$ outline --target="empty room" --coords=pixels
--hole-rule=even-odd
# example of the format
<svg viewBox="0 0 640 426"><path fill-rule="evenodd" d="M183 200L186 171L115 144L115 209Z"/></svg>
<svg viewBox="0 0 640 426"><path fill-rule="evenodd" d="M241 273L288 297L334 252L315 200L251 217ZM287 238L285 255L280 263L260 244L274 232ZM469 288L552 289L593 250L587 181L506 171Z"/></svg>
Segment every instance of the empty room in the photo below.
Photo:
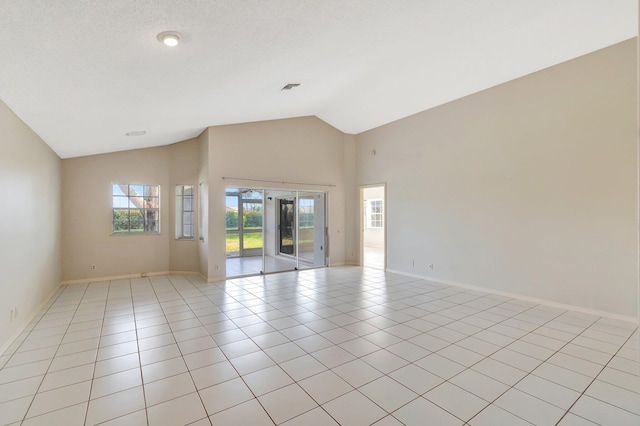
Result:
<svg viewBox="0 0 640 426"><path fill-rule="evenodd" d="M450 0L91 1L0 0L0 183L4 191L0 225L0 425L381 425L640 425L638 148L638 2L634 0Z"/></svg>

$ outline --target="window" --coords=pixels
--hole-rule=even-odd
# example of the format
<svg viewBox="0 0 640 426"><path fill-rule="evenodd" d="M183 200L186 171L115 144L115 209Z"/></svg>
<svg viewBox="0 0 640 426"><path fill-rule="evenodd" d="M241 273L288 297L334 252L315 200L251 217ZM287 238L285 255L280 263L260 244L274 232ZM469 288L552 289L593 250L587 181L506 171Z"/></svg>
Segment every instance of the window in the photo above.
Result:
<svg viewBox="0 0 640 426"><path fill-rule="evenodd" d="M383 212L383 200L379 199L380 200L369 200L368 205L368 227L380 229L384 227Z"/></svg>
<svg viewBox="0 0 640 426"><path fill-rule="evenodd" d="M193 239L194 235L194 185L176 185L176 239Z"/></svg>
<svg viewBox="0 0 640 426"><path fill-rule="evenodd" d="M156 234L160 233L159 202L159 185L112 184L112 210L113 214L112 231L115 234L139 234L143 233Z"/></svg>
<svg viewBox="0 0 640 426"><path fill-rule="evenodd" d="M301 198L299 201L299 228L314 228L314 220L315 222L314 213L314 199Z"/></svg>

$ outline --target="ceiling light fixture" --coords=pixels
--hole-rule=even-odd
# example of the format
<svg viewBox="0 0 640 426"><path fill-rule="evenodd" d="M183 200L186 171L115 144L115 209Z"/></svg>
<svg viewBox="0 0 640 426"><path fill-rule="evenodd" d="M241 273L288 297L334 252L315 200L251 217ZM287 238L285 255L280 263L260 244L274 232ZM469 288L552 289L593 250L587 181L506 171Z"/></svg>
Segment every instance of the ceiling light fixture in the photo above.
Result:
<svg viewBox="0 0 640 426"><path fill-rule="evenodd" d="M157 39L166 45L170 47L174 47L178 45L183 35L175 31L165 31L157 34Z"/></svg>
<svg viewBox="0 0 640 426"><path fill-rule="evenodd" d="M141 136L146 134L146 131L142 130L143 131L134 131L126 133L126 136Z"/></svg>

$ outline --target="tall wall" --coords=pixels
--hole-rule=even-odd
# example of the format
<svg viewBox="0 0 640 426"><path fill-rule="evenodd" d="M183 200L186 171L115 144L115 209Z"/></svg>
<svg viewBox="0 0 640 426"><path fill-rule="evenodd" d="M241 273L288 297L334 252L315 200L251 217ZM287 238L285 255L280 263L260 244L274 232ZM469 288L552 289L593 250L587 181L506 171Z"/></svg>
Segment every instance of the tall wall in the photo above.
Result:
<svg viewBox="0 0 640 426"><path fill-rule="evenodd" d="M209 129L205 129L197 139L199 148L198 175L198 199L197 203L198 207L198 243L199 271L204 277L208 277L208 260L209 228L209 192L208 188L209 176L209 156L208 158L210 134Z"/></svg>
<svg viewBox="0 0 640 426"><path fill-rule="evenodd" d="M387 263L390 270L529 296L627 316L637 316L638 293L636 113L636 40L633 39L358 135L358 185L387 182Z"/></svg>
<svg viewBox="0 0 640 426"><path fill-rule="evenodd" d="M359 196L357 184L356 157L356 135L343 134L344 150L343 168L345 191L345 263L351 265L355 265L359 264L360 252L360 231L358 219L359 213Z"/></svg>
<svg viewBox="0 0 640 426"><path fill-rule="evenodd" d="M329 261L331 265L345 264L345 215L345 211L344 158L344 142L342 133L315 117L298 118L234 125L210 127L209 164L209 275L209 281L225 278L225 186L240 187L282 189L319 190L328 192L329 228Z"/></svg>
<svg viewBox="0 0 640 426"><path fill-rule="evenodd" d="M67 159L62 161L62 203L63 219L62 260L64 281L155 272L176 271L199 271L198 241L175 241L175 226L174 217L176 184L198 184L199 145L197 140L190 140L173 145ZM160 185L160 234L112 235L112 183Z"/></svg>
<svg viewBox="0 0 640 426"><path fill-rule="evenodd" d="M0 323L0 348L11 340L24 326L37 309L58 286L61 275L61 252L60 248L61 234L61 160L43 141L0 100L0 184L3 200L0 212ZM17 310L17 316L11 321L10 310Z"/></svg>
<svg viewBox="0 0 640 426"><path fill-rule="evenodd" d="M169 270L177 272L179 271L196 272L200 269L199 249L197 225L200 221L198 209L198 191L199 175L198 164L200 160L200 145L198 139L193 139L168 146L168 151L170 168L169 179L170 183L169 206L170 217L169 242ZM191 185L195 188L194 208L196 225L193 239L175 239L176 201L175 191L176 185Z"/></svg>

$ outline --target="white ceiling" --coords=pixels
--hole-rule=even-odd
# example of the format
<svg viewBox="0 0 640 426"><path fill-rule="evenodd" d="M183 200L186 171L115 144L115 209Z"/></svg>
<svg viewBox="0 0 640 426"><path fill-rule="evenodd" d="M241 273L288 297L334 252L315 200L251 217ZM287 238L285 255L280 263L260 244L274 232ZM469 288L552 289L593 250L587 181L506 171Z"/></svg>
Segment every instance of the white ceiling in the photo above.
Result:
<svg viewBox="0 0 640 426"><path fill-rule="evenodd" d="M346 133L358 133L636 36L638 32L638 0L93 0L0 0L0 98L63 158L167 144L197 136L206 126L315 115ZM184 40L177 48L167 48L155 36L166 29L182 32ZM280 90L286 83L302 83L290 92ZM127 137L125 132L147 130L145 136Z"/></svg>

